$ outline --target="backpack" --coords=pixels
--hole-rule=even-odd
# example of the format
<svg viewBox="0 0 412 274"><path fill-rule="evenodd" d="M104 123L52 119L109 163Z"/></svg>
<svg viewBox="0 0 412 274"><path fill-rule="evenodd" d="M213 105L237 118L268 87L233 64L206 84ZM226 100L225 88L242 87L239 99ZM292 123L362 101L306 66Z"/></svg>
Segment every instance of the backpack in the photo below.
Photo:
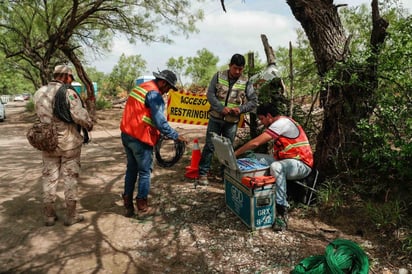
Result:
<svg viewBox="0 0 412 274"><path fill-rule="evenodd" d="M58 90L55 96L53 106L53 114L59 119L67 123L74 123L70 113L70 108L69 103L66 98L66 93L67 89L70 89L75 90L73 86L67 84L63 84ZM78 131L82 133L83 135L83 143L86 144L90 141L89 135L87 129L83 128L79 125L78 126ZM83 100L81 100L82 106L85 107L84 104Z"/></svg>
<svg viewBox="0 0 412 274"><path fill-rule="evenodd" d="M35 148L41 151L52 152L57 148L58 144L58 138L56 125L53 121L50 123L44 123L38 120L28 129L26 136L30 144Z"/></svg>
<svg viewBox="0 0 412 274"><path fill-rule="evenodd" d="M26 137L31 145L35 148L41 151L52 152L57 148L58 144L58 137L57 128L52 118L51 123L47 123L41 122L38 118L34 123L28 130L26 134ZM54 97L53 99L53 105L54 103Z"/></svg>
<svg viewBox="0 0 412 274"><path fill-rule="evenodd" d="M67 123L74 123L74 122L71 116L69 103L66 98L66 92L68 88L75 89L71 86L66 84L64 84L57 90L53 103L53 114L59 119Z"/></svg>

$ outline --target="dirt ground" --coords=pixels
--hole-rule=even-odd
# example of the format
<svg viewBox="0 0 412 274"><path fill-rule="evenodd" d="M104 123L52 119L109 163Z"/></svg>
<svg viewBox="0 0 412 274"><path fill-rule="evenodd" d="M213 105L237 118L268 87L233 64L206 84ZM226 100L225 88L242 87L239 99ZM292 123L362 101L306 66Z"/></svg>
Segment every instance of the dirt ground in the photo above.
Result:
<svg viewBox="0 0 412 274"><path fill-rule="evenodd" d="M365 230L362 236L358 234L359 228L351 223L351 217L346 216L345 221L321 222L315 210L294 209L290 214L289 231L277 233L268 228L252 231L225 206L224 187L219 181L212 181L209 187L194 187L193 181L184 177L185 169L190 163L190 145L181 160L171 168L162 168L155 164L152 180L150 203L158 209L156 215L145 220L124 217L121 197L125 167L125 156L120 140L118 127L122 109L98 111L98 120L91 134L92 142L82 148L82 168L79 187L80 211L87 218L84 222L68 227L63 226L64 198L61 186L58 193L57 212L60 218L56 225L51 227L44 226L41 216L41 153L29 145L25 137L26 130L34 119L33 114L25 112L23 103L10 102L7 106L7 118L0 126L0 232L0 273L288 273L303 259L312 255L323 255L329 242L337 238L345 238L358 243L367 254L370 262L370 273L398 273L399 269L412 270L411 258L398 257L397 247ZM203 146L206 127L171 124L191 140L196 137Z"/></svg>

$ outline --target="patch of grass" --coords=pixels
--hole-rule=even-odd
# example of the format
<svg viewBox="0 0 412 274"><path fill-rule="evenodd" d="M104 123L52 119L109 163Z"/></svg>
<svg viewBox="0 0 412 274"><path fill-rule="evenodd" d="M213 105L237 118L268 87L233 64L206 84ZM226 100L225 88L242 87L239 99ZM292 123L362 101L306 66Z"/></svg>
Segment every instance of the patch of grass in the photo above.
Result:
<svg viewBox="0 0 412 274"><path fill-rule="evenodd" d="M105 98L99 97L96 101L96 109L99 110L110 108L112 108L112 103L110 101L103 99Z"/></svg>
<svg viewBox="0 0 412 274"><path fill-rule="evenodd" d="M31 98L26 104L25 107L26 111L30 112L34 112L34 102Z"/></svg>
<svg viewBox="0 0 412 274"><path fill-rule="evenodd" d="M366 215L375 226L378 230L385 231L392 231L400 227L401 223L405 216L406 208L397 200L393 200L395 201L391 201L384 203L378 203L369 201L365 203L365 207Z"/></svg>
<svg viewBox="0 0 412 274"><path fill-rule="evenodd" d="M402 250L407 254L412 256L412 233L408 233L410 234L402 241Z"/></svg>
<svg viewBox="0 0 412 274"><path fill-rule="evenodd" d="M344 204L344 193L341 185L335 182L331 181L325 181L320 188L318 193L318 197L319 203L321 206L323 208L330 211L332 215L337 215L340 211Z"/></svg>

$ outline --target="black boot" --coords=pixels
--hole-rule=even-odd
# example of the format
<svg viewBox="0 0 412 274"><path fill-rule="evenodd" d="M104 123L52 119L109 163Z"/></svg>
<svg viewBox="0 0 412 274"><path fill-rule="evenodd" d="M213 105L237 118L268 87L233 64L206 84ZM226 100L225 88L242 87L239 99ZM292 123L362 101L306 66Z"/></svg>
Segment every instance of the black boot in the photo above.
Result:
<svg viewBox="0 0 412 274"><path fill-rule="evenodd" d="M276 205L276 215L274 224L272 226L273 230L278 231L283 231L287 230L288 223L287 208L287 207L277 204Z"/></svg>
<svg viewBox="0 0 412 274"><path fill-rule="evenodd" d="M122 195L122 196L124 202L124 206L126 210L125 215L125 217L133 217L135 214L134 210L133 201L132 197L127 195Z"/></svg>

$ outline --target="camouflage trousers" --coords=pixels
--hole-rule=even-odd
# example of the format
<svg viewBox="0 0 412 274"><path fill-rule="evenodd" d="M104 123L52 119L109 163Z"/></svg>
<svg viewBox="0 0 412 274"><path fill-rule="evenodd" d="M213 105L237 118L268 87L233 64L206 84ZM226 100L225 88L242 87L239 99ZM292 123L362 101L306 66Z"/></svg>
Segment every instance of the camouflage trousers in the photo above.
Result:
<svg viewBox="0 0 412 274"><path fill-rule="evenodd" d="M80 161L81 147L80 147L66 151L62 151L58 148L56 151L50 152L42 152L43 162L42 180L43 196L43 203L55 203L57 187L60 179L64 184L64 192L65 200L72 200L76 201L78 199L77 194L77 187L80 169Z"/></svg>

